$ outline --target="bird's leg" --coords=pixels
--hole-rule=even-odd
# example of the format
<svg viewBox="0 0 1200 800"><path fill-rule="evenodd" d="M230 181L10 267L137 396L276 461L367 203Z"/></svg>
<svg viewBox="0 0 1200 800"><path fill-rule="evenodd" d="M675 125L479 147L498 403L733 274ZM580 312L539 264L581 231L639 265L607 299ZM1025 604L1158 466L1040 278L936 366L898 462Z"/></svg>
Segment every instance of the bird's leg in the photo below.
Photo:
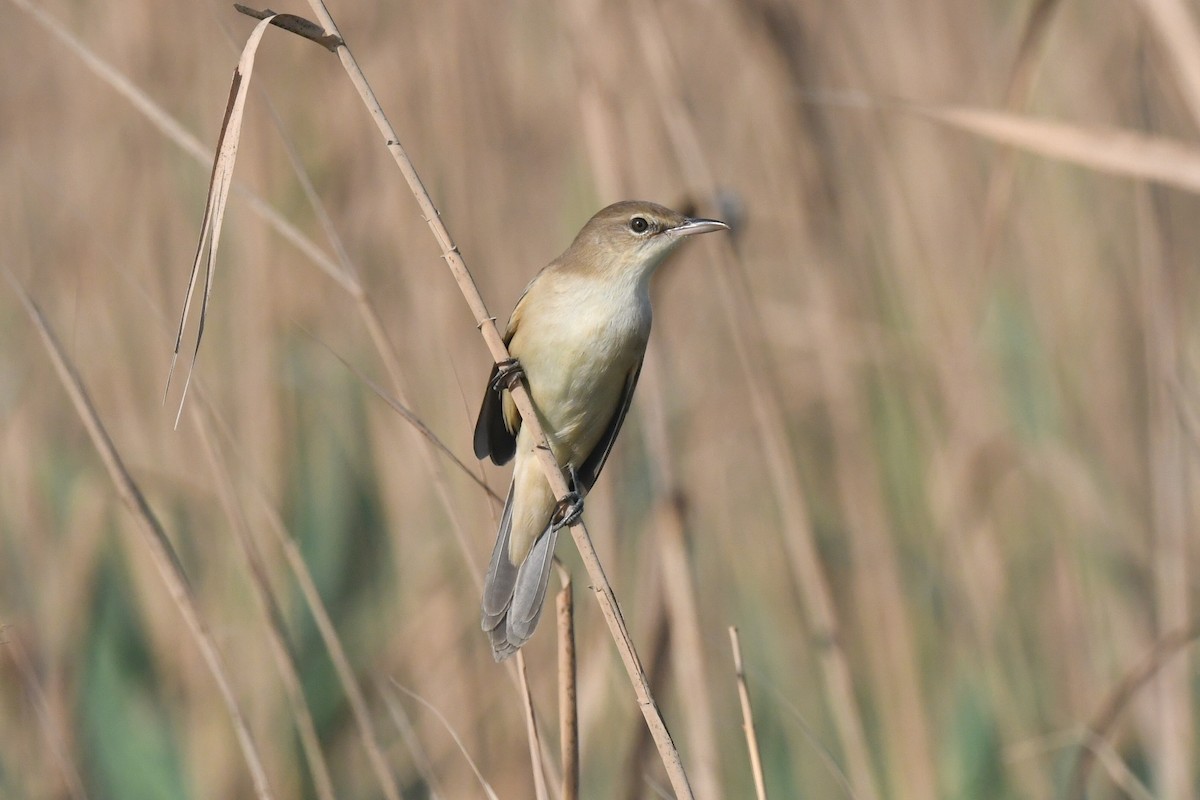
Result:
<svg viewBox="0 0 1200 800"><path fill-rule="evenodd" d="M511 390L518 380L524 376L524 370L517 358L509 358L496 363L497 372L490 385L492 390L498 393L505 389Z"/></svg>
<svg viewBox="0 0 1200 800"><path fill-rule="evenodd" d="M582 495L578 489L578 479L576 471L573 465L567 464L569 492L558 503L552 518L552 525L555 530L575 524L580 518L583 512L584 504Z"/></svg>

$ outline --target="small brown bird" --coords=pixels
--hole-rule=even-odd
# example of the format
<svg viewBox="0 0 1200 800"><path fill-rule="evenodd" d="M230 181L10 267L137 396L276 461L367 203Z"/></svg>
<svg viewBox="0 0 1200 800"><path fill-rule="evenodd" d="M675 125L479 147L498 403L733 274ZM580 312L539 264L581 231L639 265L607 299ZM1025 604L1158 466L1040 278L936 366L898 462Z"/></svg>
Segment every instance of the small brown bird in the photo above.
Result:
<svg viewBox="0 0 1200 800"><path fill-rule="evenodd" d="M519 300L508 323L505 340L513 361L493 367L474 433L474 454L500 465L517 458L483 592L481 627L489 634L497 662L509 657L531 637L541 614L558 531L579 516L583 496L591 489L609 454L626 415L639 376L651 326L650 278L659 264L686 236L729 228L718 220L690 218L655 203L628 200L606 207L589 220L566 251L535 276ZM558 504L536 458L535 446L506 388L520 371L525 375L539 419L548 436L555 457L571 476L573 495L565 506Z"/></svg>

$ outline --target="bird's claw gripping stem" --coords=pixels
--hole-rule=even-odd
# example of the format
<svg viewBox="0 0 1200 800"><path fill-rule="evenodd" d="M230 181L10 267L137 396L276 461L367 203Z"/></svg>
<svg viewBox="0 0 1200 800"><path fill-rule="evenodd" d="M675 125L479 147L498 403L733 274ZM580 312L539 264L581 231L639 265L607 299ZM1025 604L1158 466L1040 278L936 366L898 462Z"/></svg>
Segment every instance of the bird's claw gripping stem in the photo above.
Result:
<svg viewBox="0 0 1200 800"><path fill-rule="evenodd" d="M552 518L552 526L556 530L573 525L580 519L583 512L584 504L582 495L578 489L578 478L574 465L568 464L567 468L569 492L558 503Z"/></svg>
<svg viewBox="0 0 1200 800"><path fill-rule="evenodd" d="M583 513L584 503L582 496L576 491L572 490L558 502L552 520L552 527L556 530L573 525L578 522Z"/></svg>
<svg viewBox="0 0 1200 800"><path fill-rule="evenodd" d="M491 383L491 389L497 393L504 389L512 390L515 385L525 374L522 366L516 358L509 358L496 363L497 371Z"/></svg>

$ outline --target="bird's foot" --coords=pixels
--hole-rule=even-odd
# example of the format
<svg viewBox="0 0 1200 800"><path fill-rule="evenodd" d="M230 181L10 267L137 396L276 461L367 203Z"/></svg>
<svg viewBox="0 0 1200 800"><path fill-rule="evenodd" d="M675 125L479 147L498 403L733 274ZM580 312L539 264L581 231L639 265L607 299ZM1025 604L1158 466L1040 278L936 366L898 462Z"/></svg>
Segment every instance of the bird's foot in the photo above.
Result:
<svg viewBox="0 0 1200 800"><path fill-rule="evenodd" d="M552 530L556 530L573 525L581 518L584 507L583 497L576 490L571 490L559 501L551 519Z"/></svg>
<svg viewBox="0 0 1200 800"><path fill-rule="evenodd" d="M516 358L509 358L496 363L497 371L491 382L491 389L498 393L505 388L511 390L514 386L525 374L522 366Z"/></svg>
<svg viewBox="0 0 1200 800"><path fill-rule="evenodd" d="M566 466L568 489L568 493L557 504L552 520L552 524L555 530L575 524L581 517L584 505L582 492L580 491L577 471L571 463Z"/></svg>

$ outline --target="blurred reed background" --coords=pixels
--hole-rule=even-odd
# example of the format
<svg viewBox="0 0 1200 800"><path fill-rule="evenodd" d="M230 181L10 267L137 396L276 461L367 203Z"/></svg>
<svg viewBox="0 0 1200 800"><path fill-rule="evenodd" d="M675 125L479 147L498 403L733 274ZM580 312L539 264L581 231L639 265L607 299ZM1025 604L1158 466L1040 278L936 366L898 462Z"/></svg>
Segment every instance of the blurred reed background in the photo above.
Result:
<svg viewBox="0 0 1200 800"><path fill-rule="evenodd" d="M784 2L517 0L495 3L334 3L332 10L427 184L493 312L503 320L528 278L603 204L634 196L735 218L732 239L695 241L658 275L652 352L625 434L588 505L588 521L700 798L753 796L726 626L739 626L768 790L777 798L1049 798L1067 796L1089 723L1115 712L1093 749L1092 798L1197 796L1196 656L1188 651L1195 601L1197 290L1200 206L1191 192L1126 175L1154 154L1142 140L1112 140L1105 172L1063 162L1089 159L1077 142L1047 160L938 123L893 100L1001 110L1098 134L1110 126L1195 143L1200 117L1200 13L1177 0ZM494 535L495 505L334 355L395 393L365 307L379 314L407 405L457 454L502 493L508 471L475 467L469 440L489 358L412 199L334 57L294 36L270 30L260 53L236 178L330 254L343 246L366 291L361 302L255 214L244 192L232 197L194 393L177 432L160 400L210 171L84 62L85 47L211 150L247 19L220 2L102 3L0 2L0 255L47 313L130 469L176 546L280 797L317 796L243 552L242 535L260 551L336 797L384 797L345 692L277 534L293 537L358 677L386 766L404 798L484 796L464 751L501 798L534 796L519 693L478 629L478 586ZM253 788L216 686L15 296L4 283L0 303L0 797L248 797ZM584 797L658 797L667 783L570 543L558 553L575 572ZM550 614L525 654L544 733L556 741L554 630ZM286 155L293 146L340 240L332 244ZM1057 145L1045 131L1026 150ZM296 0L274 9L312 15ZM80 40L68 46L46 19Z"/></svg>

